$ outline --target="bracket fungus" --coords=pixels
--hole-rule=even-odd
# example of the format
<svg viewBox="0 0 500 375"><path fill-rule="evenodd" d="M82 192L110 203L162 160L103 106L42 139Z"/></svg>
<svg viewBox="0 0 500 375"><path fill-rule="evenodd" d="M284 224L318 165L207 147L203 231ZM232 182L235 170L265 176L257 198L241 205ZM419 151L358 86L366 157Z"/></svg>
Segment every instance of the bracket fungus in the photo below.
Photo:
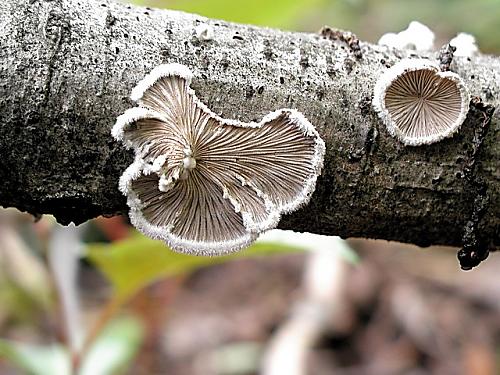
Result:
<svg viewBox="0 0 500 375"><path fill-rule="evenodd" d="M179 64L159 65L133 89L131 97L140 106L129 109L119 116L112 130L113 137L135 151L135 160L120 177L119 188L126 197L132 224L147 236L165 241L175 251L199 255L219 255L236 251L250 245L261 232L276 227L282 214L293 211L309 201L322 167L325 145L313 125L298 111L291 109L281 109L267 115L258 123L246 123L221 118L215 114L197 98L190 86L192 74L188 68Z"/></svg>
<svg viewBox="0 0 500 375"><path fill-rule="evenodd" d="M390 68L379 77L374 89L373 107L386 126L390 134L398 139L406 145L415 146L434 143L451 136L457 131L465 119L469 108L469 95L464 83L458 75L452 72L441 72L438 65L426 59L406 59L400 61Z"/></svg>

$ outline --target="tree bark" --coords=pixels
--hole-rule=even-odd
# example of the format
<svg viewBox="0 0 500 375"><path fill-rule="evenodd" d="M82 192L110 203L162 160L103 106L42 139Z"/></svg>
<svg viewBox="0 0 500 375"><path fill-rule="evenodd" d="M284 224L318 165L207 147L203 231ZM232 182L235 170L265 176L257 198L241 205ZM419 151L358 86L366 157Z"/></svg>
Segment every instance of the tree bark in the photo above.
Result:
<svg viewBox="0 0 500 375"><path fill-rule="evenodd" d="M112 215L127 212L125 199L117 189L118 178L134 157L111 138L110 131L117 116L134 104L127 98L135 84L159 63L177 62L187 65L196 74L192 86L200 99L221 116L246 121L259 120L267 113L284 106L299 109L317 128L327 145L324 170L311 203L302 209L283 218L280 228L348 237L383 238L422 245L441 244L460 246L469 233L487 245L500 246L500 172L498 166L500 154L500 111L492 112L500 105L500 57L480 55L471 59L455 58L450 67L465 80L473 98L467 120L455 137L429 146L405 147L389 135L371 107L372 90L379 74L402 57L414 55L415 51L400 51L361 42L358 47L339 32L336 41L316 34L294 33L229 23L178 12L129 6L109 1L73 0L4 0L0 5L0 204L37 214L53 214L60 223L79 223L99 215ZM200 41L193 30L202 22L214 29L214 39Z"/></svg>

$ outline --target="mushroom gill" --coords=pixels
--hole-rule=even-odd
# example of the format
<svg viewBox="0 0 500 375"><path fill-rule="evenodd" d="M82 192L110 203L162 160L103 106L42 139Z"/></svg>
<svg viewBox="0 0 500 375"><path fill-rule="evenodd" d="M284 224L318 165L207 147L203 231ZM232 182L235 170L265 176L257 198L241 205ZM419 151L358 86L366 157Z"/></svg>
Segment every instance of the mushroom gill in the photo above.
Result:
<svg viewBox="0 0 500 375"><path fill-rule="evenodd" d="M170 64L157 67L139 83L132 93L132 97L140 106L128 110L119 117L112 132L114 137L135 150L136 158L120 179L120 189L127 197L132 223L146 235L163 240L176 251L207 255L217 255L236 251L249 245L261 232L276 227L282 214L294 210L309 201L322 166L324 144L316 130L302 114L292 109L283 109L270 113L258 123L247 123L224 119L216 115L200 102L190 87L191 73L186 67L178 64Z"/></svg>
<svg viewBox="0 0 500 375"><path fill-rule="evenodd" d="M450 72L440 72L438 66L427 60L419 59L410 59L401 61L388 70L379 78L375 87L373 104L379 116L385 124L390 134L396 137L405 144L414 146L433 143L453 135L459 128L465 119L468 109L469 96L462 80L457 74Z"/></svg>

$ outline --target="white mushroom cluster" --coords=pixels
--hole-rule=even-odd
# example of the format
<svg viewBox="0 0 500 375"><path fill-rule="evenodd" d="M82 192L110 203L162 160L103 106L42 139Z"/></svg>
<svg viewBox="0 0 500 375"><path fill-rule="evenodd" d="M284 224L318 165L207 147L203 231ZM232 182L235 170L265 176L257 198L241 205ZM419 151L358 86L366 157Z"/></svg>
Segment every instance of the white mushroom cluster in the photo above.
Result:
<svg viewBox="0 0 500 375"><path fill-rule="evenodd" d="M239 250L251 244L261 232L276 227L282 214L291 212L309 201L322 167L325 145L313 125L298 111L291 109L281 109L267 115L258 123L245 123L221 118L201 103L190 86L192 74L187 67L179 64L159 65L132 90L131 98L138 103L138 107L130 109L120 116L112 130L113 137L135 151L135 160L120 177L119 189L126 195L132 224L147 236L165 241L175 251L200 255L219 255Z"/></svg>
<svg viewBox="0 0 500 375"><path fill-rule="evenodd" d="M454 134L465 120L469 107L469 95L463 80L456 74L452 72L441 72L438 65L426 59L404 59L397 63L382 74L377 81L374 90L373 107L386 126L390 134L398 139L406 145L415 146L437 142Z"/></svg>
<svg viewBox="0 0 500 375"><path fill-rule="evenodd" d="M385 33L379 40L377 44L400 49L413 49L419 51L431 51L434 47L435 36L431 29L425 25L417 21L412 21L405 30L398 33Z"/></svg>
<svg viewBox="0 0 500 375"><path fill-rule="evenodd" d="M411 21L406 29L397 33L387 33L382 35L376 44L383 46L400 49L410 49L422 52L434 51L435 34L429 27L417 21ZM455 47L454 56L467 57L471 57L479 53L479 50L474 36L468 33L460 32L448 42L451 46Z"/></svg>
<svg viewBox="0 0 500 375"><path fill-rule="evenodd" d="M449 44L454 47L455 47L454 56L472 57L479 53L479 50L476 41L475 37L473 35L461 32L456 35L455 37L450 40Z"/></svg>

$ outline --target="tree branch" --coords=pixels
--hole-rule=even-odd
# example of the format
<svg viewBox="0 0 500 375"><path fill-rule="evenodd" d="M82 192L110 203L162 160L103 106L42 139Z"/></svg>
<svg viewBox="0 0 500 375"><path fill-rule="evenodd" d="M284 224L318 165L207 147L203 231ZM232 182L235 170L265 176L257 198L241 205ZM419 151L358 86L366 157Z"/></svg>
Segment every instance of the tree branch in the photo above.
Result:
<svg viewBox="0 0 500 375"><path fill-rule="evenodd" d="M34 214L51 213L62 223L79 223L101 214L112 215L126 212L125 199L116 188L119 177L132 160L132 154L124 150L109 134L116 117L132 104L128 98L132 87L157 64L177 61L189 66L196 76L192 85L200 99L221 116L246 121L257 120L270 111L284 107L298 108L317 128L327 145L324 170L311 203L307 207L282 219L281 228L334 235L381 238L425 245L436 244L460 245L466 229L487 244L500 245L500 172L499 111L491 112L500 105L500 58L488 56L454 59L451 68L465 80L473 96L483 100L472 100L469 115L460 132L450 139L426 147L405 147L389 135L371 108L371 96L376 79L383 70L413 51L398 51L355 41L352 34L331 39L314 34L293 33L228 23L173 11L154 10L104 1L52 0L6 0L0 3L0 205L16 207ZM202 41L195 37L194 29L201 23L206 23L214 29L214 40Z"/></svg>

